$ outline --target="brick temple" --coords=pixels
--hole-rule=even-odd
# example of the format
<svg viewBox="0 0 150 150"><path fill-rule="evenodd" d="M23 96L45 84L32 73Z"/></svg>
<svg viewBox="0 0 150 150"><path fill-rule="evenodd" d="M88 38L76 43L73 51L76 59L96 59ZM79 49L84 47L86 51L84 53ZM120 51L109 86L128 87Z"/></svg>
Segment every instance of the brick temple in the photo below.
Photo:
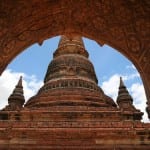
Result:
<svg viewBox="0 0 150 150"><path fill-rule="evenodd" d="M95 150L93 149L102 150L133 150L137 149L150 150L150 123L145 123L141 122L143 113L134 107L133 100L126 87L121 77L120 78L120 85L118 85L118 96L116 102L110 97L106 95L102 89L98 86L98 82L93 65L88 58L89 55L84 46L82 38L76 35L77 36L62 36L59 43L58 47L54 53L53 58L48 67L44 80L44 85L39 90L36 95L32 97L25 103L21 76L13 92L8 99L8 105L0 111L0 150L15 149L31 150L36 149L62 149Z"/></svg>

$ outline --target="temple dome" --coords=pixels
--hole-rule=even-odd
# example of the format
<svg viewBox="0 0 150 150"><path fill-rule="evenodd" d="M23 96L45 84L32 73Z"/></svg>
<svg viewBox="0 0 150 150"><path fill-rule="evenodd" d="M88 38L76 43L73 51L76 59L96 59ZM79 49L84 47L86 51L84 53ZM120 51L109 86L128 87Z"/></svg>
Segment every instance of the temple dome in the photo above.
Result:
<svg viewBox="0 0 150 150"><path fill-rule="evenodd" d="M100 107L106 107L111 108L116 106L113 100L104 94L103 90L97 85L98 82L93 65L88 58L89 55L85 48L82 38L79 36L75 36L74 38L70 38L66 36L62 36L59 43L58 47L54 53L54 58L53 59L50 63L48 67L47 72L44 79L44 84L37 94L28 101L25 106L28 107L37 107L39 108L44 107L61 106L65 107L65 106Z"/></svg>

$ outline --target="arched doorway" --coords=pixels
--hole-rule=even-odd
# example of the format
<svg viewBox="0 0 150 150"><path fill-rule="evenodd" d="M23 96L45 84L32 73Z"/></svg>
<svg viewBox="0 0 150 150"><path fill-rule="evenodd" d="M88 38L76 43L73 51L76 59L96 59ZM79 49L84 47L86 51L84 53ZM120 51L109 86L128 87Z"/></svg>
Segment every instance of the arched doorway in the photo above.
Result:
<svg viewBox="0 0 150 150"><path fill-rule="evenodd" d="M136 67L140 73L141 77L143 81L148 101L148 114L150 111L150 79L149 75L150 71L150 61L149 57L150 53L149 48L149 14L148 12L150 4L146 0L140 1L124 1L118 0L114 2L112 1L87 1L81 0L76 2L76 1L59 0L57 1L37 1L32 1L29 3L26 1L3 1L0 5L1 14L0 23L0 53L1 51L0 60L0 72L2 72L14 57L22 51L27 47L37 42L40 44L44 40L51 37L62 34L72 34L70 35L78 34L92 39L98 42L100 45L107 44L113 47L126 56Z"/></svg>
<svg viewBox="0 0 150 150"><path fill-rule="evenodd" d="M147 116L145 113L146 101L145 94L140 77L136 69L130 61L129 61L116 50L104 44L101 48L95 41L87 39L88 38L83 38L85 47L89 54L89 58L94 66L99 85L104 91L106 93L116 102L118 92L119 80L120 76L122 77L129 91L133 98L135 107L143 112L144 112L143 121L147 123ZM54 37L44 41L42 45L34 44L28 48L22 53L9 64L6 70L5 70L0 78L0 88L2 93L0 96L1 101L0 102L0 109L5 107L7 102L7 96L9 96L14 88L14 86L18 81L18 79L22 74L24 82L23 84L24 86L24 95L27 102L31 96L35 95L40 88L43 84L43 80L47 70L47 66L52 59L54 52L57 48L60 37Z"/></svg>

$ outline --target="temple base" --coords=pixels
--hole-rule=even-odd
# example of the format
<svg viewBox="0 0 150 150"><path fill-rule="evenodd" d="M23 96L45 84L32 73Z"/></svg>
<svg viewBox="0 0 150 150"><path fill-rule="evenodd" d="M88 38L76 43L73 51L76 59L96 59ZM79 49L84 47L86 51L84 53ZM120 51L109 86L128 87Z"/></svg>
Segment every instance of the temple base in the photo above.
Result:
<svg viewBox="0 0 150 150"><path fill-rule="evenodd" d="M112 110L108 110L108 114L105 110L95 111L72 111L68 112L59 108L57 111L49 111L38 109L40 110L25 110L18 113L17 111L7 112L8 111L1 112L0 130L0 149L4 150L7 149L28 149L26 150L35 149L66 149L70 150L75 149L85 150L97 149L105 150L116 149L121 149L125 150L129 149L140 150L142 149L147 150L150 148L150 135L149 137L150 129L150 124L137 121L128 120L122 121L117 112Z"/></svg>

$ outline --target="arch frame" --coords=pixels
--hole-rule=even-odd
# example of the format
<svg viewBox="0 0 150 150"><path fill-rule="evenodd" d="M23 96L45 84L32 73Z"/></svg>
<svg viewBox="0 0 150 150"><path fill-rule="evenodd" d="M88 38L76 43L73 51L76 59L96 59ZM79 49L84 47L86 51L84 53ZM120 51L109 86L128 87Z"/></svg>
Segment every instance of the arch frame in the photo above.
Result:
<svg viewBox="0 0 150 150"><path fill-rule="evenodd" d="M73 37L75 33L97 41L101 45L106 44L116 49L121 53L127 57L136 67L139 72L143 82L147 98L147 111L150 119L150 58L149 60L150 52L150 29L149 31L150 23L149 18L150 4L148 0L139 1L127 0L126 1L120 0L116 0L115 2L111 0L103 1L104 0L87 1L83 0L73 1L64 0L48 1L32 0L29 4L26 0L18 1L3 0L0 4L0 73L2 73L9 63L20 53L26 48L35 43L43 44L42 43L44 40L58 35L68 34Z"/></svg>

